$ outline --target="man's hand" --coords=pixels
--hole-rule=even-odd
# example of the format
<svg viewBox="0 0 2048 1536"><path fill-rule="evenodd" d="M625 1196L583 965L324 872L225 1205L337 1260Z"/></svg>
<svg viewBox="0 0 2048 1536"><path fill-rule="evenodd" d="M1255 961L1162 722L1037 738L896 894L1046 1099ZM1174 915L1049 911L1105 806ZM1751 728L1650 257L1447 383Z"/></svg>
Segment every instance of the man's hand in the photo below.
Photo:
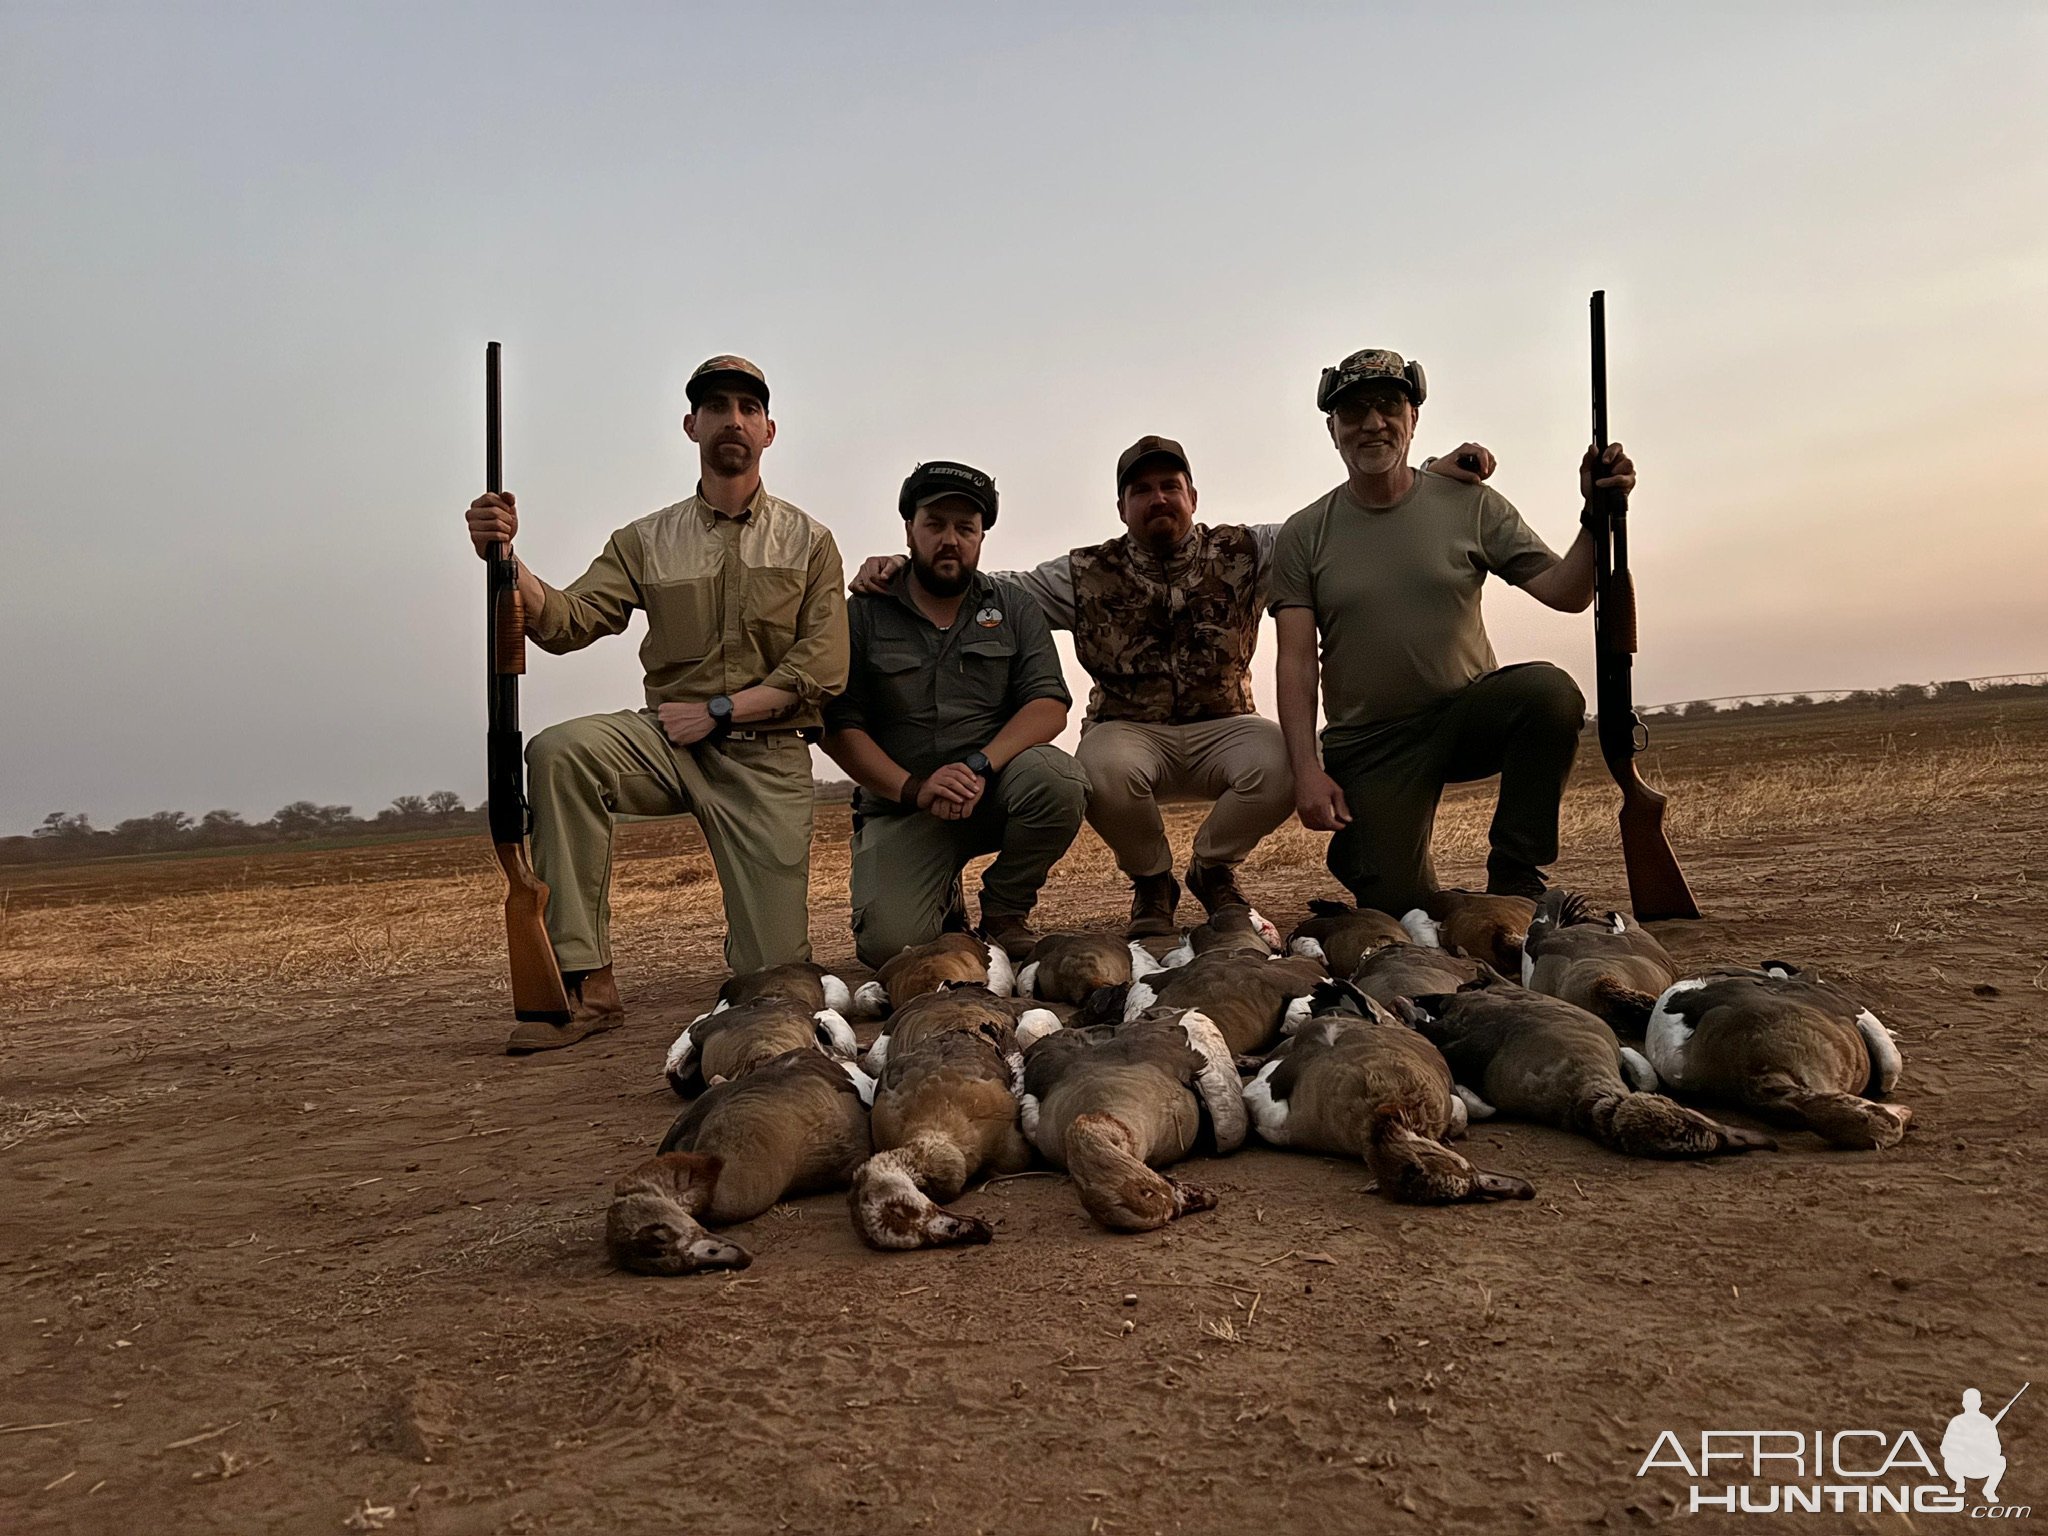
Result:
<svg viewBox="0 0 2048 1536"><path fill-rule="evenodd" d="M700 702L669 702L658 705L657 714L661 729L670 742L677 746L689 746L706 738L712 733L715 723L705 704Z"/></svg>
<svg viewBox="0 0 2048 1536"><path fill-rule="evenodd" d="M1603 458L1589 444L1580 467L1580 483L1582 496L1590 500L1595 488L1620 492L1626 494L1633 491L1636 483L1635 469L1620 443L1615 441L1609 445ZM1603 472L1596 479L1596 471Z"/></svg>
<svg viewBox="0 0 2048 1536"><path fill-rule="evenodd" d="M1435 458L1430 464L1428 472L1465 483L1476 484L1488 480L1497 467L1494 455L1482 445L1466 441L1447 455ZM1465 460L1476 462L1476 468L1467 468Z"/></svg>
<svg viewBox="0 0 2048 1536"><path fill-rule="evenodd" d="M986 787L985 781L964 764L955 762L943 765L927 777L918 795L918 807L944 820L963 820L972 814Z"/></svg>
<svg viewBox="0 0 2048 1536"><path fill-rule="evenodd" d="M849 585L849 591L855 593L878 594L886 592L894 576L907 561L904 555L872 556L863 561Z"/></svg>
<svg viewBox="0 0 2048 1536"><path fill-rule="evenodd" d="M518 524L515 499L511 492L484 494L476 499L466 511L466 523L478 556L488 560L490 546L495 543L510 543L515 536Z"/></svg>
<svg viewBox="0 0 2048 1536"><path fill-rule="evenodd" d="M1296 812L1303 826L1312 831L1337 832L1352 820L1343 790L1333 779L1318 768L1296 777Z"/></svg>

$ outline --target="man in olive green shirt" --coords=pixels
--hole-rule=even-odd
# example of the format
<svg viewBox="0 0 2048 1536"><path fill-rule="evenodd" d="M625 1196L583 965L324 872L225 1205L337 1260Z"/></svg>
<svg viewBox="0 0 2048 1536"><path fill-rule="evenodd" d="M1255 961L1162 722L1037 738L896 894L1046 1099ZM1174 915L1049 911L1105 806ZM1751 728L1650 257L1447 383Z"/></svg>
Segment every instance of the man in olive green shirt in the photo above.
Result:
<svg viewBox="0 0 2048 1536"><path fill-rule="evenodd" d="M565 1045L622 1020L609 943L609 878L614 816L690 814L698 820L719 878L726 913L725 959L736 973L809 958L807 890L813 799L808 740L821 722L821 702L844 685L848 656L840 555L829 532L796 507L764 492L759 457L775 437L767 383L754 363L726 354L703 363L688 380L684 430L699 450L700 478L695 495L617 530L587 572L563 589L549 586L521 564L518 579L528 632L541 650L564 653L625 629L635 610L646 612L644 709L566 721L540 732L527 747L535 870L550 890L546 925L573 1004L569 1026L521 1023L507 1044L515 1052ZM516 500L507 493L478 498L466 516L478 552L517 533Z"/></svg>
<svg viewBox="0 0 2048 1536"><path fill-rule="evenodd" d="M981 883L981 932L1020 961L1037 941L1027 919L1048 873L1078 833L1086 805L1087 777L1075 760L1050 744L1064 727L1071 701L1046 621L1037 604L1016 587L977 570L984 533L995 522L1000 501L992 478L968 465L936 460L916 467L898 495L911 557L879 593L855 595L848 611L853 661L846 691L827 705L825 749L857 781L851 885L856 949L861 962L876 967L905 947L935 938L953 915L959 872L972 857L995 852Z"/></svg>
<svg viewBox="0 0 2048 1536"><path fill-rule="evenodd" d="M1499 668L1481 621L1480 588L1491 573L1559 611L1582 612L1593 599L1592 537L1583 529L1565 557L1558 558L1497 491L1411 470L1406 461L1425 387L1421 368L1388 351L1369 348L1326 371L1317 399L1347 470L1347 481L1288 520L1276 545L1269 593L1280 640L1276 682L1300 819L1307 828L1333 832L1326 862L1360 904L1400 915L1439 887L1428 845L1444 785L1501 775L1487 866L1489 891L1535 897L1544 889L1542 869L1556 858L1559 807L1584 721L1584 697L1569 675L1546 661ZM1581 466L1581 487L1631 487L1634 468L1616 444L1602 466L1590 450ZM1327 722L1318 755L1315 726L1318 681Z"/></svg>

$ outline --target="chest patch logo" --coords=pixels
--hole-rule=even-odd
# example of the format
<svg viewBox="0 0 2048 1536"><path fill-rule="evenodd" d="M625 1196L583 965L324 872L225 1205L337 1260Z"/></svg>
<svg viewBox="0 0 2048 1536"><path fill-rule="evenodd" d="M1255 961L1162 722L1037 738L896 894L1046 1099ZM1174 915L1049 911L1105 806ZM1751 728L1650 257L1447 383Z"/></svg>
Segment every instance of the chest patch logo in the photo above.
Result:
<svg viewBox="0 0 2048 1536"><path fill-rule="evenodd" d="M993 606L988 606L980 610L975 616L975 622L984 629L992 629L1001 625L1004 617L1000 609Z"/></svg>

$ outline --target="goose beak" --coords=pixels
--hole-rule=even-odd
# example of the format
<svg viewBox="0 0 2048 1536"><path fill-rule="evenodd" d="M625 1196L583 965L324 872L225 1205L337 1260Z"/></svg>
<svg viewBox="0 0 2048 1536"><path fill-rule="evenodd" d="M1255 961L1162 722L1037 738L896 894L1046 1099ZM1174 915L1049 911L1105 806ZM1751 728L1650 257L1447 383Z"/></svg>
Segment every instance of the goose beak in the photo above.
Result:
<svg viewBox="0 0 2048 1536"><path fill-rule="evenodd" d="M1464 1198L1468 1201L1523 1200L1533 1199L1534 1191L1532 1184L1511 1176L1476 1170L1471 1187Z"/></svg>

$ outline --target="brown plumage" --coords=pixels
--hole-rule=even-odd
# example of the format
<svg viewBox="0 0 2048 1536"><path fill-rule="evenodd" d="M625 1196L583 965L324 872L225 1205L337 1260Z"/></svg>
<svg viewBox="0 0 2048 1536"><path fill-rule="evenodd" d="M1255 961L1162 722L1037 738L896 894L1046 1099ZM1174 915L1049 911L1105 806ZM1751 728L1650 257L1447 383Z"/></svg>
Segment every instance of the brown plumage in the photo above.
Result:
<svg viewBox="0 0 2048 1536"><path fill-rule="evenodd" d="M958 983L983 984L1002 996L1012 992L1015 972L1002 948L967 933L947 933L925 944L907 948L884 963L873 981L862 986L855 995L855 1007L863 1016L877 1017L921 995Z"/></svg>
<svg viewBox="0 0 2048 1536"><path fill-rule="evenodd" d="M1419 938L1423 932L1434 931L1438 943L1489 963L1504 975L1519 976L1523 941L1537 903L1524 897L1485 894L1459 890L1441 890L1426 896L1419 909L1428 919L1429 928L1415 922L1413 913L1403 915L1403 926Z"/></svg>
<svg viewBox="0 0 2048 1536"><path fill-rule="evenodd" d="M1438 948L1411 943L1386 944L1363 957L1350 978L1362 991L1382 1005L1391 1007L1396 998L1454 992L1491 971L1484 963Z"/></svg>
<svg viewBox="0 0 2048 1536"><path fill-rule="evenodd" d="M1655 1002L1644 1050L1660 1074L1677 1090L1748 1110L1776 1123L1807 1127L1838 1147L1867 1150L1891 1147L1903 1138L1912 1115L1906 1107L1872 1102L1892 1092L1903 1062L1890 1033L1875 1015L1832 987L1778 966L1761 970L1719 973L1673 985Z"/></svg>
<svg viewBox="0 0 2048 1536"><path fill-rule="evenodd" d="M811 1009L831 1008L844 1016L852 1008L851 993L844 981L812 962L794 962L730 977L721 986L715 1002L726 1007L734 1007L766 997L782 997Z"/></svg>
<svg viewBox="0 0 2048 1536"><path fill-rule="evenodd" d="M1457 993L1399 1000L1396 1009L1442 1052L1457 1081L1475 1093L1485 1106L1585 1135L1629 1156L1691 1158L1775 1147L1769 1137L1719 1123L1652 1090L1656 1075L1640 1054L1621 1046L1605 1022L1573 1005L1496 979L1477 983ZM1640 1092L1624 1074L1624 1061L1644 1089Z"/></svg>
<svg viewBox="0 0 2048 1536"><path fill-rule="evenodd" d="M1534 1189L1521 1179L1480 1171L1443 1142L1464 1132L1468 1115L1442 1055L1408 1026L1373 1016L1376 1007L1346 983L1328 983L1313 994L1314 1016L1284 1042L1243 1092L1252 1123L1271 1144L1365 1160L1374 1172L1382 1194L1400 1202L1424 1204L1531 1197Z"/></svg>
<svg viewBox="0 0 2048 1536"><path fill-rule="evenodd" d="M713 1268L744 1268L752 1259L740 1245L706 1234L699 1220L719 1224L750 1220L783 1198L844 1186L870 1151L869 1117L858 1069L807 1048L790 1052L709 1090L683 1111L661 1143L658 1155L630 1171L615 1188L605 1230L608 1250L620 1268L668 1276Z"/></svg>
<svg viewBox="0 0 2048 1536"><path fill-rule="evenodd" d="M1658 995L1679 978L1677 964L1658 941L1625 913L1592 911L1581 897L1555 889L1546 894L1530 924L1523 946L1521 981L1530 989L1566 1000L1601 1017L1623 1037L1640 1041Z"/></svg>
<svg viewBox="0 0 2048 1536"><path fill-rule="evenodd" d="M1034 1043L1024 1055L1023 1130L1040 1153L1069 1172L1084 1207L1100 1223L1117 1231L1151 1230L1192 1211L1213 1208L1216 1198L1207 1191L1169 1179L1155 1171L1184 1158L1194 1147L1206 1109L1218 1151L1234 1151L1245 1135L1245 1113L1238 1079L1222 1036L1198 1011L1189 1010L1172 1017L1149 1018L1129 1025L1057 1031Z"/></svg>
<svg viewBox="0 0 2048 1536"><path fill-rule="evenodd" d="M726 1007L699 1017L678 1036L668 1052L664 1068L671 1087L679 1096L690 1097L717 1082L737 1077L789 1051L812 1048L834 1056L850 1058L857 1048L853 1033L839 1013L773 995L731 1007Z"/></svg>
<svg viewBox="0 0 2048 1536"><path fill-rule="evenodd" d="M979 996L949 991L916 1000L894 1019L894 1040L879 1074L871 1119L874 1154L855 1175L849 1199L856 1230L871 1246L891 1250L990 1241L993 1232L984 1221L942 1210L981 1172L1013 1173L1029 1165L1030 1149L1018 1125L1022 1061L1006 1008L982 989Z"/></svg>
<svg viewBox="0 0 2048 1536"><path fill-rule="evenodd" d="M1145 949L1125 940L1098 934L1064 932L1045 935L1032 950L1032 959L1018 974L1018 991L1024 996L1078 1005L1098 988L1127 985L1136 974L1148 974L1159 965Z"/></svg>
<svg viewBox="0 0 2048 1536"><path fill-rule="evenodd" d="M1306 997L1326 976L1321 962L1302 957L1262 958L1255 954L1228 950L1201 955L1191 963L1133 983L1125 999L1125 1018L1134 1018L1152 1008L1199 1009L1220 1029L1235 1055L1259 1055L1278 1038L1291 1007L1299 1018L1307 1018Z"/></svg>
<svg viewBox="0 0 2048 1536"><path fill-rule="evenodd" d="M1350 977L1367 954L1384 946L1408 942L1409 934L1396 919L1374 908L1355 908L1338 901L1314 900L1310 902L1311 916L1298 925L1289 936L1288 949L1292 953L1322 960L1334 977Z"/></svg>
<svg viewBox="0 0 2048 1536"><path fill-rule="evenodd" d="M1184 964L1191 958L1218 951L1237 951L1263 956L1281 952L1282 945L1277 928L1249 905L1229 905L1215 912L1202 923L1186 930L1179 947L1163 959L1168 966Z"/></svg>

